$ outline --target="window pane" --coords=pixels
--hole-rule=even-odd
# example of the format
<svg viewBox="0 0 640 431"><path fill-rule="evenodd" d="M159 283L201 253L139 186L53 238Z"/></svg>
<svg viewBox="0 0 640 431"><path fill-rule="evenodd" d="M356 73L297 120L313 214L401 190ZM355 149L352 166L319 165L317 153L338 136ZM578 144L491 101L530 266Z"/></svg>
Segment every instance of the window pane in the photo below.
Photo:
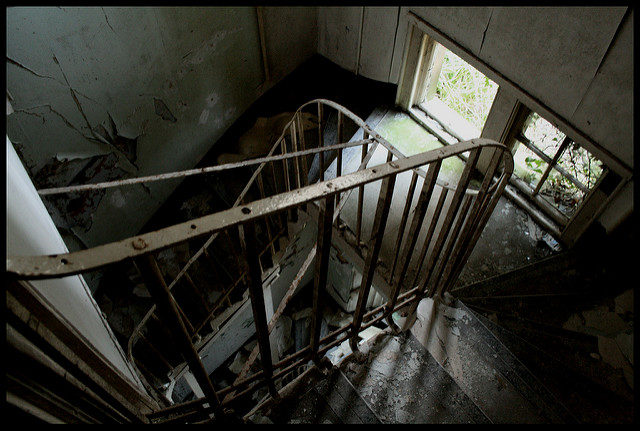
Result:
<svg viewBox="0 0 640 431"><path fill-rule="evenodd" d="M553 167L547 179L543 184L539 193L542 197L563 213L568 217L572 216L585 196L585 192L581 190L572 182L565 177Z"/></svg>
<svg viewBox="0 0 640 431"><path fill-rule="evenodd" d="M603 163L588 152L588 151L574 143L569 145L558 160L558 164L588 188L591 189L602 174L603 170Z"/></svg>
<svg viewBox="0 0 640 431"><path fill-rule="evenodd" d="M535 188L539 180L546 169L548 164L539 157L523 144L516 140L517 150L514 156L514 174L523 180L533 189Z"/></svg>
<svg viewBox="0 0 640 431"><path fill-rule="evenodd" d="M565 134L560 131L550 123L536 113L532 112L525 123L523 134L533 144L551 158L553 158L559 148L565 137Z"/></svg>
<svg viewBox="0 0 640 431"><path fill-rule="evenodd" d="M445 52L440 75L438 80L436 92L439 99L481 131L485 123L498 89L498 85L452 52L444 48Z"/></svg>

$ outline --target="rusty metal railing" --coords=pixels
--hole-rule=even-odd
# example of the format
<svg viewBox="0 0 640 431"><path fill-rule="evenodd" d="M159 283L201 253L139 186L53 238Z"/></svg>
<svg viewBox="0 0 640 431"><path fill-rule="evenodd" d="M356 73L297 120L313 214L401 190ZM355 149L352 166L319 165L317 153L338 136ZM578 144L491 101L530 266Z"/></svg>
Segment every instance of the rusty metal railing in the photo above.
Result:
<svg viewBox="0 0 640 431"><path fill-rule="evenodd" d="M87 190L242 168L257 167L246 186L231 208L152 232L85 250L54 256L8 256L7 273L24 280L54 278L78 274L121 262L135 262L184 361L179 367L163 359L171 370L189 368L204 394L203 398L172 406L150 415L151 419L176 415L182 420L222 413L223 407L264 385L275 395L277 381L310 359L318 363L328 350L348 339L353 351L358 350L358 333L384 319L396 331L392 313L426 296L441 295L451 288L464 266L513 171L513 158L503 145L484 139L476 139L405 158L388 142L347 109L328 100L318 99L300 106L266 157L180 173L85 186ZM230 242L236 234L241 246L238 255L250 300L258 343L239 377L232 385L216 390L199 356L197 332L205 326L201 323L192 324L174 297L172 289L181 278L187 279L190 267L221 234ZM320 331L322 311L320 294L326 287L329 256L335 224L340 224L340 212L354 190L358 193L356 225L353 229L359 243L368 243L353 321L321 338ZM295 220L300 210L317 215L318 231L316 243L269 323L265 313L261 256L270 251L272 258L277 257L273 245L279 236L288 234L287 220ZM301 279L315 259L310 344L273 364L269 334ZM391 272L387 279L391 288L387 303L368 311L366 305L377 266L398 175L411 170L412 178L401 217ZM171 282L167 283L154 255L162 250L202 239L208 238ZM364 186L381 182L370 236L363 239L362 227ZM454 187L437 179L444 160L465 153L469 154L461 175ZM329 108L337 113L336 144L327 145L323 130ZM344 150L361 146L360 163L353 172L344 173ZM471 178L481 155L486 155L490 161L477 189L470 189ZM318 119L317 130L305 131L303 114L311 109ZM386 163L371 167L367 166L376 149L387 152ZM156 310L151 310L129 340L129 354L144 325ZM351 142L343 142L348 120L358 132ZM411 219L410 210L419 177L424 178ZM224 292L207 316L205 323L214 317L224 301ZM261 368L247 376L250 366L259 352ZM410 282L406 275L416 257L418 267ZM426 220L427 209L433 200L435 209L430 221ZM335 161L335 175L330 179L327 167ZM317 179L309 172L317 166ZM252 188L258 197L249 199ZM427 233L420 241L423 226ZM316 138L312 144L309 131Z"/></svg>

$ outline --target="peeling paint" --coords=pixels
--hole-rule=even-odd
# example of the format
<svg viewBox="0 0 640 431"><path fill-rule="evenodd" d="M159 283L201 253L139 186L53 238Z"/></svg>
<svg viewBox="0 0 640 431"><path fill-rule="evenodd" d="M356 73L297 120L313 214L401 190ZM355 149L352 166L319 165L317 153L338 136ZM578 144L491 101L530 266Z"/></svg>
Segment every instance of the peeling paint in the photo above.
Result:
<svg viewBox="0 0 640 431"><path fill-rule="evenodd" d="M209 116L209 111L208 109L204 109L201 113L198 123L201 125L207 124L206 123Z"/></svg>
<svg viewBox="0 0 640 431"><path fill-rule="evenodd" d="M163 100L155 98L153 98L154 103L155 113L159 116L164 120L172 122L177 122L177 120L171 112Z"/></svg>

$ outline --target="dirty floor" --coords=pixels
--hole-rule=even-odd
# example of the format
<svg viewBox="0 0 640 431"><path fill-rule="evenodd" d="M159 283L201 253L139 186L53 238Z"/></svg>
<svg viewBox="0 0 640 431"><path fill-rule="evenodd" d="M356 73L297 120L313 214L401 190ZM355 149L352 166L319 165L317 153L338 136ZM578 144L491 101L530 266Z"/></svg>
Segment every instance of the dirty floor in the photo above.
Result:
<svg viewBox="0 0 640 431"><path fill-rule="evenodd" d="M499 201L464 269L457 284L461 286L482 280L535 262L554 253L552 246L558 249L557 244L528 214L503 196ZM371 114L381 118L375 119L375 130L407 156L442 147L442 143L406 114L391 109L384 112ZM395 244L412 174L405 172L397 176L388 222L380 255L384 266L390 267L393 261ZM367 184L364 189L362 235L366 239L371 231L381 182ZM464 167L464 163L459 157L450 157L443 163L438 179L440 184L456 184ZM417 266L417 258L443 186L436 185L417 244L410 270ZM358 195L355 191L348 198L340 218L355 232ZM368 167L386 162L387 150L379 146L374 153ZM360 158L355 156L345 156L343 172L348 173L356 170L360 162ZM415 208L423 179L419 176L412 203L411 214ZM451 192L446 200L442 213L446 212L453 196ZM335 169L335 161L329 170ZM409 230L405 228L405 238ZM367 124L373 122L369 117Z"/></svg>

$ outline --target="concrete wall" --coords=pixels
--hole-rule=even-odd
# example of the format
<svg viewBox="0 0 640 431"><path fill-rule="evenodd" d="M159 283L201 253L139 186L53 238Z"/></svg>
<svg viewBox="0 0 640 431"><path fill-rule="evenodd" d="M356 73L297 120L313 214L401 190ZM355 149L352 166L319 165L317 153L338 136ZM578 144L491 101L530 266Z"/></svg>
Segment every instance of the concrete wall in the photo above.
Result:
<svg viewBox="0 0 640 431"><path fill-rule="evenodd" d="M66 246L54 225L8 137L6 141L7 168L6 199L6 251L7 255L23 255L62 254L68 251ZM59 279L32 281L33 286L119 371L142 389L142 385L135 374L93 298L82 276L72 276Z"/></svg>
<svg viewBox="0 0 640 431"><path fill-rule="evenodd" d="M626 7L571 7L555 8L533 7L415 7L391 8L369 7L335 7L318 9L319 35L318 52L341 66L370 78L397 83L407 29L405 14L409 11L414 12L531 94L618 157L632 163L632 110L633 12L623 21ZM386 80L383 71L388 73Z"/></svg>
<svg viewBox="0 0 640 431"><path fill-rule="evenodd" d="M625 15L627 7L420 7L376 8L362 7L340 8L320 8L318 16L319 53L343 67L373 79L398 83L408 27L406 13L411 11L444 33L533 96L627 165L633 168L633 95L633 11ZM632 204L626 193L617 198L625 201L610 204L619 216L627 213ZM601 221L610 227L618 223L612 209ZM506 118L504 110L496 109L499 119L487 118L487 123L499 123ZM394 46L389 61L388 46ZM504 94L505 98L511 99L516 96ZM383 71L389 71L386 80Z"/></svg>
<svg viewBox="0 0 640 431"><path fill-rule="evenodd" d="M197 163L226 130L266 90L256 8L242 7L121 8L117 7L58 8L48 7L19 8L7 8L7 88L14 111L7 119L7 133L15 144L31 176L57 160L86 160L90 157L113 154L99 169L110 171L96 174L96 179L146 175L191 168ZM137 232L177 185L178 180L114 189L82 202L81 210L88 221L70 228L88 247L124 238ZM276 82L316 51L315 8L264 8L268 62L272 67L272 77ZM127 151L136 148L136 159Z"/></svg>

